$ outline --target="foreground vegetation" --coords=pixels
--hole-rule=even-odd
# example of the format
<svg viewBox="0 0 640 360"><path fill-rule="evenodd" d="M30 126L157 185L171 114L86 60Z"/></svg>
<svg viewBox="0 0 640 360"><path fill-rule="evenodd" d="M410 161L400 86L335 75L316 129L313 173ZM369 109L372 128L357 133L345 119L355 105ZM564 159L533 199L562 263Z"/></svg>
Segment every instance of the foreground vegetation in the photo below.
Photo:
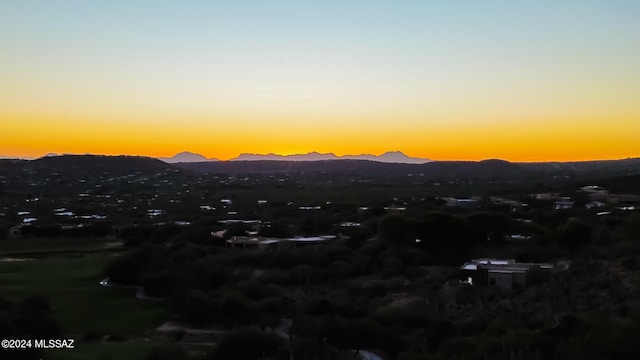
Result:
<svg viewBox="0 0 640 360"><path fill-rule="evenodd" d="M263 352L248 354L248 359L264 356L286 359L291 351L296 358L347 358L362 348L391 359L512 359L571 359L632 358L640 354L630 339L640 328L640 261L634 254L640 250L638 216L589 217L589 222L566 213L557 213L542 224L532 225L537 231L526 241L511 244L495 234L515 225L511 216L501 211L473 212L456 215L444 212L427 212L421 217L410 218L402 215L384 215L376 221L375 239L358 241L356 236L323 245L258 249L226 248L211 240L205 241L176 234L167 240L161 227L150 233L149 240L133 245L129 253L110 262L104 271L117 282L142 285L151 294L168 299L173 312L191 326L229 330L228 336L223 338L212 359L232 358L246 349L245 343L252 342ZM513 290L465 286L458 283L458 267L466 259L481 254L493 254L532 261L558 258L556 273L547 282Z"/></svg>
<svg viewBox="0 0 640 360"><path fill-rule="evenodd" d="M559 169L547 183L541 171L532 175L517 169L517 178L495 170L514 170L512 165L494 161L478 164L484 171L467 173L463 165L455 164L457 177L415 173L371 174L364 169L270 174L197 174L146 161L133 172L112 162L113 167L73 167L70 173L44 167L22 168L22 163L10 163L16 168L0 176L0 190L4 204L0 214L0 335L7 337L71 337L79 340L74 351L4 352L1 358L57 359L352 359L360 353L372 358L409 360L424 359L640 359L633 340L640 329L640 225L637 175L601 181L618 194L596 202L578 189L587 184L574 173ZM543 282L512 290L460 284L460 265L479 256L555 264L555 272ZM229 247L234 236L280 239L255 248ZM332 241L300 246L282 239L302 235L333 235ZM465 196L462 207L451 196ZM98 283L109 277L109 288ZM556 200L569 206L557 207Z"/></svg>

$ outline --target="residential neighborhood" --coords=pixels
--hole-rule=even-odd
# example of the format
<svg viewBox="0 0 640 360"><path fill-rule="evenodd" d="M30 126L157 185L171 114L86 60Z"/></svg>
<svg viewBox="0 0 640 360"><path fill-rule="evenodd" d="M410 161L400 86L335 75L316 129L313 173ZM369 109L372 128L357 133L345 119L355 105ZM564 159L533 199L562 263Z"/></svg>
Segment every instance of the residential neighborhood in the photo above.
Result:
<svg viewBox="0 0 640 360"><path fill-rule="evenodd" d="M48 319L61 327L50 335L79 334L83 348L117 349L129 342L150 354L166 347L197 360L219 355L228 345L232 354L242 354L244 342L257 342L274 359L353 359L422 359L420 354L432 354L446 358L495 354L483 347L460 348L453 345L466 341L478 344L496 340L524 354L561 351L560 342L548 349L541 346L558 340L553 333L565 330L562 319L577 318L590 328L594 309L626 319L640 303L635 291L640 269L637 248L640 190L633 174L621 177L602 174L549 178L519 165L490 162L481 166L508 167L511 171L479 171L470 177L424 170L441 166L436 162L420 165L380 165L386 170L377 173L375 164L355 162L347 173L339 162L333 170L326 163L304 164L304 171L251 171L251 164L243 162L243 172L211 172L184 164L169 164L146 158L62 157L31 161L0 161L0 278L7 297L42 290L55 312ZM499 327L544 337L541 343L496 337L493 329ZM616 319L605 324L624 333ZM37 282L13 281L24 274ZM64 293L56 290L55 283L68 284ZM581 333L568 333L576 341L583 341ZM92 166L77 167L83 160Z"/></svg>

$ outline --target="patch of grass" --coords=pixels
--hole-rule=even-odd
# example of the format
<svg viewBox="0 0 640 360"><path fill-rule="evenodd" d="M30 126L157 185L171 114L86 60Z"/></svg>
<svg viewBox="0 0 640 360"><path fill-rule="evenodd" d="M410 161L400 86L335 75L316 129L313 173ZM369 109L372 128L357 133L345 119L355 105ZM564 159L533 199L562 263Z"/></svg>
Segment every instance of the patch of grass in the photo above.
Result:
<svg viewBox="0 0 640 360"><path fill-rule="evenodd" d="M130 335L154 329L169 317L163 303L136 299L134 289L108 288L100 286L101 272L107 262L114 257L103 255L96 255L79 258L61 258L16 262L0 262L0 296L13 300L18 300L34 294L42 294L48 298L65 334L103 333L107 334Z"/></svg>
<svg viewBox="0 0 640 360"><path fill-rule="evenodd" d="M117 242L109 241L104 238L27 238L0 242L0 256L6 256L23 254L42 253L53 253L62 252L81 251L102 250L113 249L115 245L122 245Z"/></svg>

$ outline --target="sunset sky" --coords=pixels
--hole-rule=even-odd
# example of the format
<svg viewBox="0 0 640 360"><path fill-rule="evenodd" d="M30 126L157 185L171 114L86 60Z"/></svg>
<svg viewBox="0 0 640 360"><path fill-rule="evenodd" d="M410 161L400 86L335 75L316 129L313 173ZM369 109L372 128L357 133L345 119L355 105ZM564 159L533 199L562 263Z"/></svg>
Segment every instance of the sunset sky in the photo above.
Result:
<svg viewBox="0 0 640 360"><path fill-rule="evenodd" d="M51 152L168 156L186 150L223 160L244 152L289 154L316 151L343 155L400 150L409 155L440 160L500 158L513 161L612 159L640 156L640 0L494 1L359 0L311 1L127 1L0 0L0 156L37 157Z"/></svg>

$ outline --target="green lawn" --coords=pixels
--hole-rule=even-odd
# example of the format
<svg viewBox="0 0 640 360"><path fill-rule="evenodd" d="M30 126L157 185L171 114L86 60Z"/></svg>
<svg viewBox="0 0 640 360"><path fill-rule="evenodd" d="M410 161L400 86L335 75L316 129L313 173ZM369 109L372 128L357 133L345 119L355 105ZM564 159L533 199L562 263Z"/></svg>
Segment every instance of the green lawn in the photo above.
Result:
<svg viewBox="0 0 640 360"><path fill-rule="evenodd" d="M121 247L121 242L110 240L103 238L62 238L30 238L2 241L0 243L0 257L7 256L25 254L35 254L40 253L43 255L62 252L79 251L106 250L112 250Z"/></svg>
<svg viewBox="0 0 640 360"><path fill-rule="evenodd" d="M136 299L133 289L106 288L99 285L101 278L100 274L104 266L113 256L107 255L93 255L79 258L57 258L18 262L0 262L0 296L10 299L17 300L37 293L47 296L61 325L64 334L83 334L91 332L122 335L131 335L153 330L169 317L163 303L153 301Z"/></svg>

